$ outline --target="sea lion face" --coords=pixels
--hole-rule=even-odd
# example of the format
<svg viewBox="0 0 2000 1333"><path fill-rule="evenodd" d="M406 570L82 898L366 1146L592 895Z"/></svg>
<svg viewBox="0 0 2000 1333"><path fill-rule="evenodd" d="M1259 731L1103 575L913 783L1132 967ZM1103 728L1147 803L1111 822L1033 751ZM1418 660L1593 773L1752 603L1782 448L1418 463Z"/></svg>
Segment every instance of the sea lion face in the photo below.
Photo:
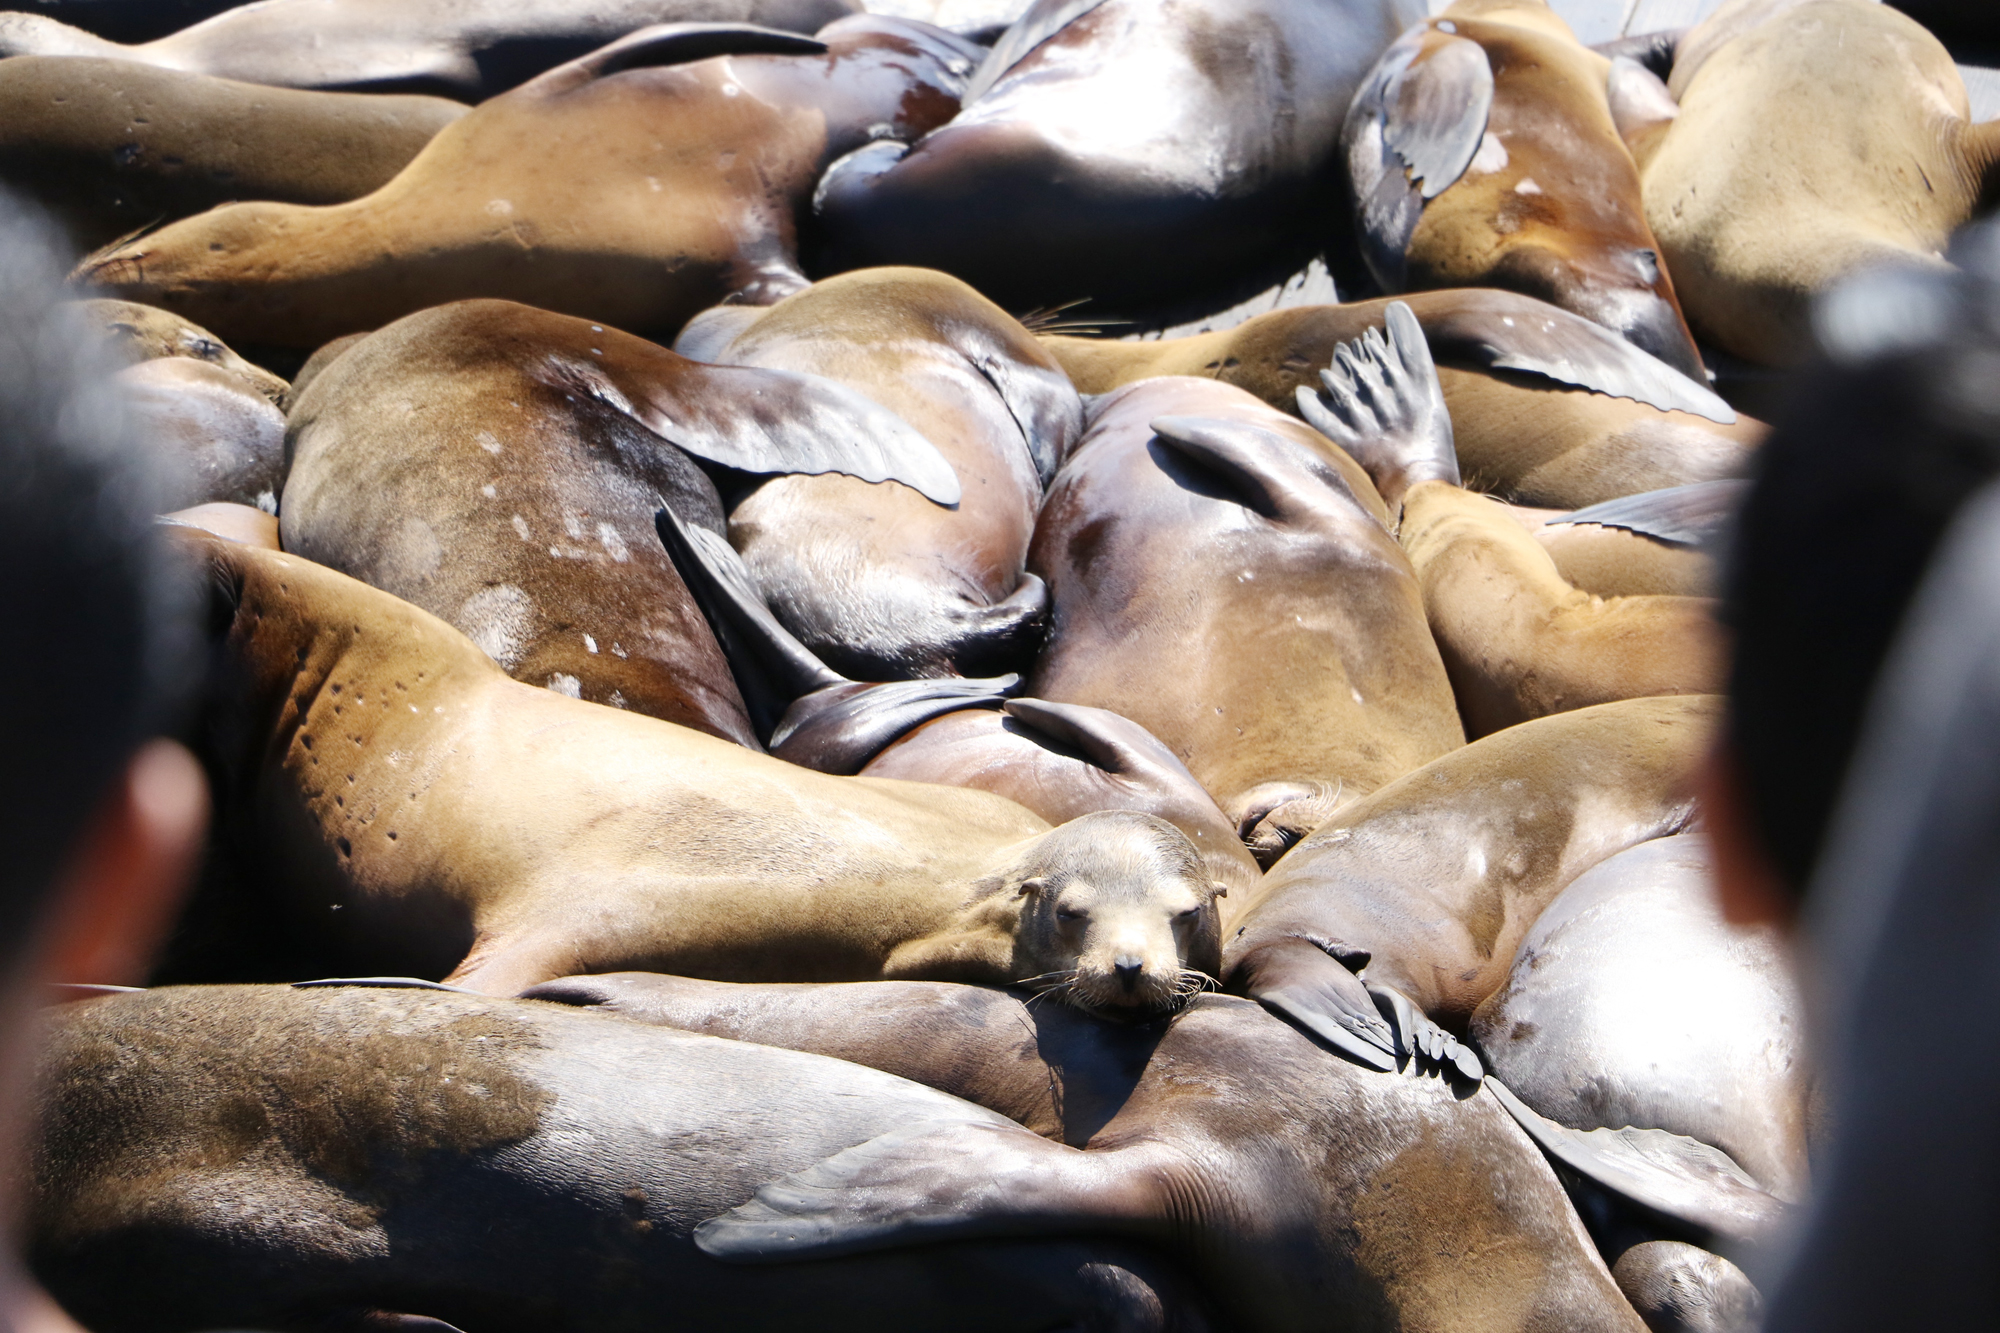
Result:
<svg viewBox="0 0 2000 1333"><path fill-rule="evenodd" d="M1219 964L1220 932L1216 900L1226 891L1207 877L1196 849L1179 830L1156 817L1129 812L1102 812L1075 819L1037 840L1010 875L1022 904L1014 955L1023 984L1096 1015L1146 1021L1177 1011L1210 984Z"/></svg>

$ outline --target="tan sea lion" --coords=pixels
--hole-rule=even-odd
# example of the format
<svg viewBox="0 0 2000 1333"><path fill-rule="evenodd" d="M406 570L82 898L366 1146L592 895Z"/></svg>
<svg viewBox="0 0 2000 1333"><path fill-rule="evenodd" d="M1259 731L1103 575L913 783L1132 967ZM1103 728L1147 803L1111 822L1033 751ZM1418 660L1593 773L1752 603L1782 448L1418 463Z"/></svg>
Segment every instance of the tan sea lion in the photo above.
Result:
<svg viewBox="0 0 2000 1333"><path fill-rule="evenodd" d="M1890 7L1861 0L1732 0L1680 40L1669 84L1679 108L1642 163L1646 211L1695 329L1713 344L1756 363L1787 366L1805 360L1813 346L1809 307L1813 296L1847 273L1878 262L1939 266L1949 235L1994 199L2000 179L2000 123L1971 124L1964 83L1946 48L1919 25Z"/></svg>
<svg viewBox="0 0 2000 1333"><path fill-rule="evenodd" d="M625 1018L821 1054L897 1073L997 1110L1045 1137L937 1129L881 1141L761 1192L758 1200L705 1226L698 1240L711 1253L773 1261L923 1236L1035 1234L1042 1228L1124 1230L1169 1248L1246 1333L1332 1328L1463 1329L1473 1307L1478 1328L1639 1330L1548 1167L1493 1097L1435 1077L1428 1062L1395 1076L1361 1070L1239 998L1204 996L1168 1025L1119 1026L987 988L918 983L747 987L623 973L550 982L531 995L597 1006Z"/></svg>
<svg viewBox="0 0 2000 1333"><path fill-rule="evenodd" d="M748 321L712 356L718 362L827 376L893 411L936 445L959 478L961 496L949 509L902 485L871 485L842 475L786 476L766 480L730 508L729 535L775 614L805 646L840 673L872 681L952 674L974 676L1024 668L1039 640L1047 601L1040 581L1023 570L1044 488L1082 433L1082 404L1061 369L1018 322L958 279L922 269L869 269L819 282Z"/></svg>
<svg viewBox="0 0 2000 1333"><path fill-rule="evenodd" d="M1541 0L1458 0L1441 14L1403 34L1383 55L1356 97L1343 131L1343 148L1355 192L1362 254L1385 290L1493 286L1519 290L1596 321L1696 380L1705 372L1646 216L1637 168L1620 134L1606 93L1611 62L1580 44L1566 24Z"/></svg>
<svg viewBox="0 0 2000 1333"><path fill-rule="evenodd" d="M1053 486L1037 524L1028 567L1047 582L1052 605L1050 635L1025 688L1034 697L1109 709L1138 723L1167 745L1231 818L1269 855L1325 818L1333 808L1461 745L1464 738L1448 679L1424 619L1420 587L1365 473L1325 437L1230 386L1195 378L1164 378L1127 385L1097 403L1084 440Z"/></svg>
<svg viewBox="0 0 2000 1333"><path fill-rule="evenodd" d="M1342 808L1270 869L1257 899L1237 916L1225 947L1226 987L1254 998L1364 1061L1389 1044L1375 1007L1353 970L1402 993L1448 1030L1463 1033L1475 1007L1504 983L1519 944L1549 902L1582 872L1629 846L1682 830L1695 813L1690 778L1711 737L1717 701L1699 697L1623 701L1537 719L1474 742Z"/></svg>
<svg viewBox="0 0 2000 1333"><path fill-rule="evenodd" d="M692 314L725 298L766 304L807 285L794 260L794 219L825 163L885 126L917 132L949 116L978 50L946 34L898 20L858 16L827 28L824 41L756 28L673 25L644 30L479 106L439 134L395 179L364 199L325 208L251 202L220 208L95 256L78 270L79 280L105 291L173 309L240 343L307 349L456 298L501 297L639 332L671 336Z"/></svg>
<svg viewBox="0 0 2000 1333"><path fill-rule="evenodd" d="M1708 599L1671 596L1594 597L1565 581L1550 555L1500 503L1461 487L1449 416L1419 325L1407 307L1397 302L1387 309L1387 340L1370 331L1361 342L1340 346L1318 394L1300 390L1299 407L1307 419L1363 466L1398 519L1397 534L1420 583L1428 623L1449 674L1468 736L1477 737L1550 713L1622 699L1720 690L1723 676L1721 650ZM1635 496L1582 513L1644 508L1647 502Z"/></svg>
<svg viewBox="0 0 2000 1333"><path fill-rule="evenodd" d="M260 381L212 362L177 356L143 360L115 374L114 383L133 416L136 438L149 450L169 460L161 503L171 510L214 502L233 502L275 511L284 462L285 420L263 391Z"/></svg>
<svg viewBox="0 0 2000 1333"><path fill-rule="evenodd" d="M288 385L284 379L244 359L209 331L168 311L131 302L100 299L71 302L64 306L64 316L78 322L107 342L116 360L135 364L149 359L183 357L203 361L229 371L254 383L261 393L282 410Z"/></svg>
<svg viewBox="0 0 2000 1333"><path fill-rule="evenodd" d="M277 517L253 506L222 502L194 506L162 515L160 521L196 528L218 537L275 552L281 550Z"/></svg>
<svg viewBox="0 0 2000 1333"><path fill-rule="evenodd" d="M248 199L315 205L345 202L368 194L394 177L440 129L467 112L462 104L432 97L310 92L273 88L122 60L25 56L0 62L0 180L51 208L80 249L95 249L144 228L190 216L227 202Z"/></svg>
<svg viewBox="0 0 2000 1333"><path fill-rule="evenodd" d="M285 889L321 936L338 935L365 969L444 975L476 990L508 992L570 972L645 968L741 980L850 980L895 977L1029 982L1070 1002L1114 1013L1153 1014L1177 1008L1216 968L1218 940L1214 885L1189 841L1165 821L1123 812L1090 815L1054 830L1020 806L985 792L815 773L669 723L591 704L509 680L476 645L416 607L308 561L188 535L205 564L222 669L202 734L218 791L219 820L252 872Z"/></svg>
<svg viewBox="0 0 2000 1333"><path fill-rule="evenodd" d="M1736 413L1713 392L1589 321L1525 295L1481 289L1414 293L1402 298L1415 313L1438 363L1464 474L1479 488L1523 504L1569 509L1640 492L1743 473L1766 426ZM1260 315L1227 330L1148 342L1043 335L1043 342L1084 394L1101 394L1138 379L1168 375L1201 375L1237 385L1283 411L1295 413L1298 388L1314 389L1336 346L1381 326L1391 298L1342 305L1294 307Z"/></svg>
<svg viewBox="0 0 2000 1333"><path fill-rule="evenodd" d="M751 24L806 33L857 11L844 0L506 0L266 0L219 14L155 40L130 46L104 40L38 13L0 14L0 54L101 57L286 88L437 93L471 102L484 100L571 59L653 24L689 22Z"/></svg>
<svg viewBox="0 0 2000 1333"><path fill-rule="evenodd" d="M722 503L696 458L755 473L842 468L879 481L894 475L949 497L951 472L933 448L888 412L831 382L784 372L705 366L606 326L499 301L470 301L418 313L369 336L314 373L291 407L282 525L286 549L382 588L452 622L517 679L686 725L756 748L759 740L721 652L654 533L654 512L669 504L687 521L722 531Z"/></svg>
<svg viewBox="0 0 2000 1333"><path fill-rule="evenodd" d="M698 1251L691 1236L699 1222L744 1202L764 1183L882 1135L966 1122L1034 1138L998 1114L895 1077L838 1060L596 1017L551 1005L415 989L237 986L163 989L67 1004L46 1016L42 1126L23 1237L36 1273L69 1313L93 1328L478 1329L507 1333L584 1327L618 1333L674 1327L762 1330L830 1329L1036 1333L1061 1328L1197 1333L1207 1326L1184 1283L1148 1249L1099 1234L940 1246L763 1271L721 1264Z"/></svg>

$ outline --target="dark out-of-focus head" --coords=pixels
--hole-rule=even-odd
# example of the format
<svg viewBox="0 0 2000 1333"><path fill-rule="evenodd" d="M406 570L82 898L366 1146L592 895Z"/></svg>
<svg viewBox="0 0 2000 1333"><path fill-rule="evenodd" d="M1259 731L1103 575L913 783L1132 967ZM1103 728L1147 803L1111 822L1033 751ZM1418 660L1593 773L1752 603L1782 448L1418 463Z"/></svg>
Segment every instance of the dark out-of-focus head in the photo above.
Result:
<svg viewBox="0 0 2000 1333"><path fill-rule="evenodd" d="M0 848L0 971L15 964L26 933L100 799L139 745L164 727L191 656L185 579L176 578L155 524L151 465L133 448L105 359L78 322L56 317L67 255L56 230L33 208L0 191Z"/></svg>
<svg viewBox="0 0 2000 1333"><path fill-rule="evenodd" d="M2000 226L1988 224L1963 232L1949 256L1963 271L1888 269L1860 275L1821 299L1814 323L1825 356L1800 387L1764 447L1730 552L1721 614L1735 636L1730 728L1750 824L1775 869L1796 893L1809 883L1877 673L1931 555L1960 505L2000 470Z"/></svg>

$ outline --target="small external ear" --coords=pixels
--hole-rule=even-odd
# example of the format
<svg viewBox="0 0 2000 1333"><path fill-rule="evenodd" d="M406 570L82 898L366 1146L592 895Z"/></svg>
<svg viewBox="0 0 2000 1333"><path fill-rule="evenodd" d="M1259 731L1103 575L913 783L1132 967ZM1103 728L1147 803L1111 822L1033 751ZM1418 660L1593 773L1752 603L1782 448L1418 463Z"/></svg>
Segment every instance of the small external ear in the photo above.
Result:
<svg viewBox="0 0 2000 1333"><path fill-rule="evenodd" d="M1228 897L1228 892L1227 887L1219 883L1214 883L1212 897L1217 898Z"/></svg>
<svg viewBox="0 0 2000 1333"><path fill-rule="evenodd" d="M1030 877L1020 883L1017 889L1017 896L1023 898L1037 895L1047 887L1047 880L1043 877Z"/></svg>

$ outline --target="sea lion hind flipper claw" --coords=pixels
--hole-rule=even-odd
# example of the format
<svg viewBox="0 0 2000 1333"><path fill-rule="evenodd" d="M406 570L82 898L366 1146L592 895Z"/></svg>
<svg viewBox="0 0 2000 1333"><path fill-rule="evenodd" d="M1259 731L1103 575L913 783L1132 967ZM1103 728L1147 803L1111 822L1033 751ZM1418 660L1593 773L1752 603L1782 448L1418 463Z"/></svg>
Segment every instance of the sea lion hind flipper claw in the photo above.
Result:
<svg viewBox="0 0 2000 1333"><path fill-rule="evenodd" d="M1068 1193L1063 1168L1078 1169L1084 1155L996 1117L991 1121L936 1121L881 1135L761 1187L751 1200L696 1227L693 1238L703 1252L726 1263L757 1264L825 1258L948 1240L1033 1234L1082 1211L1077 1194Z"/></svg>

